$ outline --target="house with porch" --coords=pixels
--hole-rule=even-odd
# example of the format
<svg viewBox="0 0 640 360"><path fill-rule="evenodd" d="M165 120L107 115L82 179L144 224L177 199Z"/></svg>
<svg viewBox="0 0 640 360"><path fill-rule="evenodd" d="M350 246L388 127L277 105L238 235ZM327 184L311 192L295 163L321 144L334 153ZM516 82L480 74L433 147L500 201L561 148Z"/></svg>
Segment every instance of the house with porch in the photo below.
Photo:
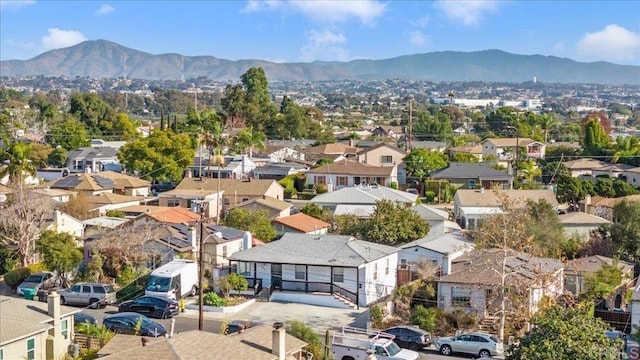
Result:
<svg viewBox="0 0 640 360"><path fill-rule="evenodd" d="M472 189L480 188L491 189L511 189L513 185L513 176L504 171L493 168L492 164L484 162L476 163L471 163L451 162L448 167L434 171L429 175L430 179L439 180L447 180L453 186L457 188Z"/></svg>
<svg viewBox="0 0 640 360"><path fill-rule="evenodd" d="M448 311L460 309L468 313L475 313L481 318L495 315L500 306L497 294L502 283L502 265L504 257L503 249L489 249L477 250L467 252L451 262L451 271L437 280L438 307ZM564 265L556 259L535 257L509 249L506 259L505 283L507 287L522 294L527 297L524 308L514 310L532 313L537 312L537 306L544 296L555 298L563 293L564 285ZM507 308L513 308L514 304L508 303Z"/></svg>
<svg viewBox="0 0 640 360"><path fill-rule="evenodd" d="M270 242L265 245L234 253L228 259L237 265L238 273L246 277L251 289L258 283L270 294L269 299L274 300L288 301L335 307L367 306L391 294L396 285L396 272L398 257L398 249L390 246L359 240L350 236L332 235L316 235L293 233L285 233L280 240Z"/></svg>
<svg viewBox="0 0 640 360"><path fill-rule="evenodd" d="M393 183L398 183L398 167L396 163L391 166L371 166L355 161L345 160L332 163L307 171L307 186L311 185L316 186L320 184L325 184L330 191L361 184L372 185L389 186Z"/></svg>

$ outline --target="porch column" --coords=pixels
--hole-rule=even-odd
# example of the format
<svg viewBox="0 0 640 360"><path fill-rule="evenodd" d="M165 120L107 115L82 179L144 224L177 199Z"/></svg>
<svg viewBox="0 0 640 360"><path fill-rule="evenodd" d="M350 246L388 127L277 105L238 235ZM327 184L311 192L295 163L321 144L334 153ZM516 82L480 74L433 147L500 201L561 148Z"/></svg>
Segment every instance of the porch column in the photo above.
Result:
<svg viewBox="0 0 640 360"><path fill-rule="evenodd" d="M332 294L334 293L333 286L333 280L334 268L332 265L330 268L330 293Z"/></svg>
<svg viewBox="0 0 640 360"><path fill-rule="evenodd" d="M359 268L356 268L356 302L357 310L359 310L359 306L360 290L359 272Z"/></svg>
<svg viewBox="0 0 640 360"><path fill-rule="evenodd" d="M305 264L305 293L307 293L309 292L308 285L308 266L309 265Z"/></svg>
<svg viewBox="0 0 640 360"><path fill-rule="evenodd" d="M254 286L256 285L257 281L257 263L254 262L253 269Z"/></svg>

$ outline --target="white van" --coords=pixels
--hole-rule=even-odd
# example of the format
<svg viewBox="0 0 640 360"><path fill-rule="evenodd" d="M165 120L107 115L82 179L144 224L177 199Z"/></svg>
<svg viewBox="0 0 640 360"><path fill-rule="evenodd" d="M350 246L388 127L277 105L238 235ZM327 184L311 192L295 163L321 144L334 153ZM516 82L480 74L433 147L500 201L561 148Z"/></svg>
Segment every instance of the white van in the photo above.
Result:
<svg viewBox="0 0 640 360"><path fill-rule="evenodd" d="M167 297L175 300L187 296L193 296L197 294L198 290L198 266L196 262L191 260L176 259L154 270L149 276L145 290L145 295L150 295Z"/></svg>

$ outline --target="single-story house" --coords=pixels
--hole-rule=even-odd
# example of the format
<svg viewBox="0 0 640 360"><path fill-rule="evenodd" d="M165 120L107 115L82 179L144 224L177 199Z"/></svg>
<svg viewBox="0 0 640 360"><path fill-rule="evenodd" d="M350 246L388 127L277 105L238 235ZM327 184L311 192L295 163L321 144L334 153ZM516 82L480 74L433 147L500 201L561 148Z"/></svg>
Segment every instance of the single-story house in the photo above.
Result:
<svg viewBox="0 0 640 360"><path fill-rule="evenodd" d="M487 189L511 189L513 185L513 176L504 171L495 169L490 163L469 163L451 162L447 168L440 169L435 171L430 174L430 179L439 180L447 180L449 183L457 188L474 189L481 187Z"/></svg>
<svg viewBox="0 0 640 360"><path fill-rule="evenodd" d="M364 184L386 186L391 186L392 183L398 183L398 176L397 163L390 166L371 166L355 161L345 159L312 169L306 172L307 178L307 185L314 185L325 184L330 191L347 187Z"/></svg>
<svg viewBox="0 0 640 360"><path fill-rule="evenodd" d="M85 224L80 220L66 213L62 212L58 210L54 210L54 211L49 219L47 219L46 226L46 230L52 230L58 233L66 233L71 235L77 239L81 239L84 238L84 234ZM80 246L83 244L77 244Z"/></svg>
<svg viewBox="0 0 640 360"><path fill-rule="evenodd" d="M632 167L634 168L627 169L624 173L624 177L628 183L637 188L640 188L640 167Z"/></svg>
<svg viewBox="0 0 640 360"><path fill-rule="evenodd" d="M449 220L450 215L448 211L424 204L417 204L410 208L430 224L430 228L429 235L436 234L442 234L454 231L461 230L460 225L454 222Z"/></svg>
<svg viewBox="0 0 640 360"><path fill-rule="evenodd" d="M538 159L544 159L545 156L546 144L524 137L520 137L518 138L489 138L481 141L483 157L490 155L494 156L499 162L506 161L511 161L516 159L516 153L515 149L520 148L524 148L526 153L525 158L519 160L524 160L529 158Z"/></svg>
<svg viewBox="0 0 640 360"><path fill-rule="evenodd" d="M272 179L279 180L287 176L299 173L303 173L309 170L309 166L301 163L290 161L280 163L270 163L264 166L256 167L253 172L254 177L257 179Z"/></svg>
<svg viewBox="0 0 640 360"><path fill-rule="evenodd" d="M73 314L81 311L82 309L60 305L60 296L54 292L48 295L47 303L0 295L0 359L28 359L39 360L62 359L67 354L69 345L73 342L74 319Z"/></svg>
<svg viewBox="0 0 640 360"><path fill-rule="evenodd" d="M438 279L438 307L442 308L447 311L461 309L466 312L474 312L482 317L495 315L500 308L495 296L502 282L501 269L503 257L503 249L488 249L484 250L474 250L466 253L452 261L451 271ZM536 257L510 250L506 259L506 286L521 292L527 291L529 299L528 304L528 310L532 313L537 312L537 305L545 295L554 298L562 293L564 288L563 273L563 264L555 259Z"/></svg>
<svg viewBox="0 0 640 360"><path fill-rule="evenodd" d="M90 196L102 193L114 193L117 184L110 178L104 177L99 173L83 173L81 174L74 174L48 183L48 187L52 189L61 189L75 192L80 196Z"/></svg>
<svg viewBox="0 0 640 360"><path fill-rule="evenodd" d="M513 208L524 208L529 200L536 202L543 200L547 202L555 208L559 206L558 202L552 190L489 190L481 189L477 190L467 189L458 189L454 197L454 217L459 225L465 229L475 229L478 224L478 220L488 216L503 213L501 196L505 196L510 201Z"/></svg>
<svg viewBox="0 0 640 360"><path fill-rule="evenodd" d="M331 227L331 224L302 213L298 213L290 216L277 218L271 222L272 224L281 235L287 232L321 235L326 235Z"/></svg>
<svg viewBox="0 0 640 360"><path fill-rule="evenodd" d="M398 256L398 249L390 246L359 240L350 236L332 235L315 235L292 233L285 233L281 239L264 245L235 253L228 258L238 264L238 272L248 279L251 287L257 283L261 283L263 288L270 288L273 292L271 296L272 300L292 301L334 307L348 307L345 303L357 306L366 306L391 294L396 285L396 272Z"/></svg>
<svg viewBox="0 0 640 360"><path fill-rule="evenodd" d="M611 265L615 263L622 273L622 280L614 294L608 299L612 308L622 308L626 305L625 300L627 290L633 285L634 267L633 263L618 260L598 255L575 259L568 261L565 266L565 289L577 296L585 290L585 275L594 274L600 270L604 264Z"/></svg>
<svg viewBox="0 0 640 360"><path fill-rule="evenodd" d="M453 158L455 154L469 154L477 157L480 162L483 158L483 146L479 144L467 144L455 147L449 149L449 158Z"/></svg>
<svg viewBox="0 0 640 360"><path fill-rule="evenodd" d="M369 217L375 209L376 201L385 199L390 201L403 203L402 204L407 207L413 206L417 202L418 195L403 191L396 190L385 186L377 186L360 185L341 188L335 191L315 196L308 203L316 204L323 209L327 209L333 212L337 215L346 214L355 214L362 218Z"/></svg>
<svg viewBox="0 0 640 360"><path fill-rule="evenodd" d="M565 232L569 236L577 236L586 241L589 239L591 231L596 229L603 225L613 223L608 220L595 215L593 215L583 212L569 212L565 214L558 215L559 220L563 227Z"/></svg>
<svg viewBox="0 0 640 360"><path fill-rule="evenodd" d="M291 204L280 199L265 196L261 197L253 198L234 206L235 207L251 211L263 211L268 219L275 219L281 217L286 217L290 215L292 206Z"/></svg>
<svg viewBox="0 0 640 360"><path fill-rule="evenodd" d="M463 232L458 231L444 234L438 234L424 237L401 246L398 255L400 269L406 269L414 272L417 265L420 260L427 260L435 267L440 270L440 274L445 275L451 272L452 261L474 248L473 243L467 238Z"/></svg>
<svg viewBox="0 0 640 360"><path fill-rule="evenodd" d="M132 176L122 173L111 171L103 171L99 173L100 177L112 180L114 184L113 191L117 194L129 196L149 196L151 183L149 181Z"/></svg>
<svg viewBox="0 0 640 360"><path fill-rule="evenodd" d="M105 192L91 196L85 196L84 200L89 206L92 211L95 211L98 216L105 215L108 210L117 210L124 207L138 205L150 199L148 198L137 196L131 196L121 195L114 193Z"/></svg>
<svg viewBox="0 0 640 360"><path fill-rule="evenodd" d="M640 195L631 195L615 198L609 198L598 196L591 196L587 194L584 199L580 202L581 208L583 208L585 212L605 219L613 222L613 210L616 205L624 200L632 202L636 201L640 201Z"/></svg>
<svg viewBox="0 0 640 360"><path fill-rule="evenodd" d="M254 155L261 157L267 157L269 160L269 162L276 163L280 163L284 162L288 159L292 159L305 160L305 155L303 152L287 146L279 145L271 145L267 144L263 150L258 150Z"/></svg>

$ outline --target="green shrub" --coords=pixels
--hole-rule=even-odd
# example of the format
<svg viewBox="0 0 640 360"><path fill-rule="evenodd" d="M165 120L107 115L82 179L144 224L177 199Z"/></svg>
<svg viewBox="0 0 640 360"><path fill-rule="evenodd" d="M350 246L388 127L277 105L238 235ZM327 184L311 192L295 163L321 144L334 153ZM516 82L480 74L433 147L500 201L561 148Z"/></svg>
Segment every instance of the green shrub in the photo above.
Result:
<svg viewBox="0 0 640 360"><path fill-rule="evenodd" d="M431 203L434 202L435 198L435 192L429 191L425 191L425 195L426 201L427 203Z"/></svg>
<svg viewBox="0 0 640 360"><path fill-rule="evenodd" d="M130 267L125 267L123 270L118 273L116 279L116 283L121 286L125 286L129 284L134 281L137 277L137 275L135 271Z"/></svg>
<svg viewBox="0 0 640 360"><path fill-rule="evenodd" d="M305 349L313 354L313 359L322 359L323 351L324 346L319 337L311 328L307 326L303 323L295 320L287 324L286 328L286 332L290 335L302 340L309 344Z"/></svg>
<svg viewBox="0 0 640 360"><path fill-rule="evenodd" d="M435 332L437 325L437 309L432 307L428 308L421 305L417 305L413 310L411 314L411 322L416 325L417 325L422 329L431 333Z"/></svg>
<svg viewBox="0 0 640 360"><path fill-rule="evenodd" d="M203 301L204 305L210 306L221 307L225 305L225 303L224 299L214 292L210 292L203 295Z"/></svg>
<svg viewBox="0 0 640 360"><path fill-rule="evenodd" d="M7 272L4 276L4 278L6 285L15 290L20 283L27 277L32 273L31 269L27 267L28 268L20 268Z"/></svg>
<svg viewBox="0 0 640 360"><path fill-rule="evenodd" d="M384 318L384 312L383 310L380 306L374 305L370 307L370 319L374 328L378 328L382 327L383 322Z"/></svg>
<svg viewBox="0 0 640 360"><path fill-rule="evenodd" d="M328 189L326 185L321 183L322 184L318 184L316 188L316 192L319 194L323 194L328 192Z"/></svg>
<svg viewBox="0 0 640 360"><path fill-rule="evenodd" d="M398 187L398 183L396 182L391 182L390 186L388 186L392 189L396 189L397 191Z"/></svg>

